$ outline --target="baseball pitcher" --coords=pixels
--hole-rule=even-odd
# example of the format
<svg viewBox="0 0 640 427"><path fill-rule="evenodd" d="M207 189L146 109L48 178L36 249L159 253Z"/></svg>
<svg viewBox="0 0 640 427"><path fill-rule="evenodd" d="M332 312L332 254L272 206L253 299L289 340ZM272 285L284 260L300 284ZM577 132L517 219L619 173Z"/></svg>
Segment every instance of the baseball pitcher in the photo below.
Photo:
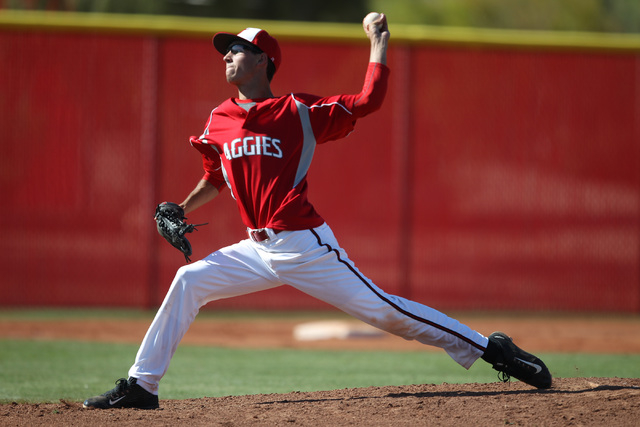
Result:
<svg viewBox="0 0 640 427"><path fill-rule="evenodd" d="M179 225L185 215L210 202L227 189L236 202L243 222L247 229L247 238L179 269L159 310L142 342L128 377L117 380L115 388L84 402L84 408L158 408L159 384L179 343L202 306L213 300L238 296L287 284L330 304L371 325L404 338L444 349L458 364L467 369L480 357L492 365L505 381L512 376L537 388L549 388L552 381L549 371L540 359L519 349L505 333L497 332L487 337L429 307L385 292L360 272L341 247L331 229L308 200L307 173L317 146L345 137L353 131L357 120L378 110L384 100L389 73L386 57L390 34L385 14L379 14L371 25L363 25L370 42L370 56L360 93L325 96L294 93L280 96L272 93L270 82L282 63L278 41L262 29L248 28L238 34L217 33L212 43L223 58L227 82L237 88L237 97L226 100L211 111L202 134L190 138L190 143L202 156L204 175L181 204L161 204L155 215L169 206ZM185 236L183 231L170 243L190 256L190 246L179 241Z"/></svg>

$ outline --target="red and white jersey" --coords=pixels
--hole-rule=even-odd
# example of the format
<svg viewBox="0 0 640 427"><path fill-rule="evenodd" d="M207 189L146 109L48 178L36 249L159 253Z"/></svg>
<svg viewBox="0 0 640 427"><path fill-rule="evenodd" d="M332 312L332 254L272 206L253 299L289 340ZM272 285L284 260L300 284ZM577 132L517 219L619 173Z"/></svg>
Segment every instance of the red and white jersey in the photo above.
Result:
<svg viewBox="0 0 640 427"><path fill-rule="evenodd" d="M347 136L353 130L357 119L377 110L381 106L386 92L389 70L384 64L369 63L362 91L356 95L341 95L322 97L306 94L291 94L286 96L252 100L256 104L247 111L236 103L243 102L232 98L224 102L212 111L203 134L199 137L191 137L190 142L202 155L205 173L203 178L220 190L227 185L237 203L244 224L251 229L268 228L279 230L301 230L320 226L324 221L307 199L307 175L316 145Z"/></svg>

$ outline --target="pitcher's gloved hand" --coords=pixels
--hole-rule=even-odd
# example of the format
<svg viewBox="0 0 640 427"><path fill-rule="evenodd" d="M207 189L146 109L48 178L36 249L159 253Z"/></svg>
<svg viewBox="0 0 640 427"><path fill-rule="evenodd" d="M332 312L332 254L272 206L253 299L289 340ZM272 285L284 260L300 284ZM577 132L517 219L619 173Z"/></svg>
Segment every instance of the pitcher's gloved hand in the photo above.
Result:
<svg viewBox="0 0 640 427"><path fill-rule="evenodd" d="M191 244L185 236L186 233L190 233L196 230L196 226L205 225L207 224L188 224L184 221L187 219L184 215L184 211L182 207L175 203L169 202L163 202L156 207L154 220L156 221L158 233L173 246L183 253L187 262L191 262L189 257L192 253Z"/></svg>

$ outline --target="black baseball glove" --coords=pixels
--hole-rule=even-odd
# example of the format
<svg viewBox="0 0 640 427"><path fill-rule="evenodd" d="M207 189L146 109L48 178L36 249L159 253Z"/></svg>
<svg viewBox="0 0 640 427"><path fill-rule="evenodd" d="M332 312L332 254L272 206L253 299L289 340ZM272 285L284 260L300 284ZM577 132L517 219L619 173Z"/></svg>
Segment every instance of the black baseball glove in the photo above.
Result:
<svg viewBox="0 0 640 427"><path fill-rule="evenodd" d="M163 202L156 207L155 218L159 234L173 246L183 253L187 262L191 262L189 257L192 253L191 245L184 234L193 232L198 226L207 224L186 224L183 208L177 204L170 202Z"/></svg>

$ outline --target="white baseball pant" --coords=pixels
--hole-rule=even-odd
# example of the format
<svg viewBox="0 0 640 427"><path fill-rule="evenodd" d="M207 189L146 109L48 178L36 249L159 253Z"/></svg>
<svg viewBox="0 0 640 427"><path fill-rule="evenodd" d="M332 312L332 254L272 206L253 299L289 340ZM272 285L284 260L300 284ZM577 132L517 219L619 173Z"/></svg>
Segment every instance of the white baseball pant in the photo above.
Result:
<svg viewBox="0 0 640 427"><path fill-rule="evenodd" d="M263 242L257 242L247 239L219 250L202 259L179 269L163 302L143 340L128 376L139 378L140 385L157 395L159 382L166 372L179 343L203 305L211 301L243 295L287 284L330 304L355 317L380 329L407 339L442 348L458 363L467 369L483 354L488 342L486 337L455 320L425 305L386 293L361 274L338 243L328 224L310 230L284 231Z"/></svg>

